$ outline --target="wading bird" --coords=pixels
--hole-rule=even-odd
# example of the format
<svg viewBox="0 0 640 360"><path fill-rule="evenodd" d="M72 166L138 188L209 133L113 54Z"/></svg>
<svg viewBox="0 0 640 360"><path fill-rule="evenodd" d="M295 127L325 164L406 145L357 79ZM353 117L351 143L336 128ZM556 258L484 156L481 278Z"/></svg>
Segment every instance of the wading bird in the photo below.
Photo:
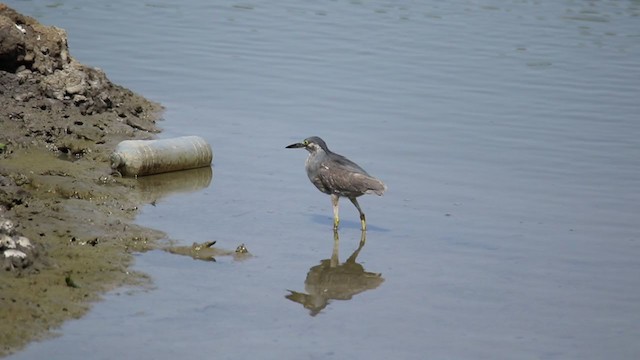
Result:
<svg viewBox="0 0 640 360"><path fill-rule="evenodd" d="M325 142L321 138L313 136L306 139L300 143L296 143L286 146L286 148L305 148L309 153L305 166L308 177L318 190L331 196L334 215L334 229L338 228L339 224L338 203L340 197L347 197L359 211L362 231L366 230L366 222L365 215L358 203L357 197L367 194L374 193L381 196L387 188L383 182L370 175L358 165L345 157L329 150Z"/></svg>

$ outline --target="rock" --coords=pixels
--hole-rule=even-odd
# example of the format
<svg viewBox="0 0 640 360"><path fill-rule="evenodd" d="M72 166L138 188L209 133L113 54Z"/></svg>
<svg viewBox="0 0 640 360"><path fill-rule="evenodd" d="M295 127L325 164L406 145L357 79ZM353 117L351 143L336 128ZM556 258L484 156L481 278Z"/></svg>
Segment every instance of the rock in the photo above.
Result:
<svg viewBox="0 0 640 360"><path fill-rule="evenodd" d="M19 66L18 62L20 57L24 58L24 34L19 31L15 26L15 22L11 19L5 16L0 16L0 70L13 71Z"/></svg>
<svg viewBox="0 0 640 360"><path fill-rule="evenodd" d="M24 93L16 95L14 97L15 100L21 102L25 102L35 97L35 94L32 92L26 92L28 93Z"/></svg>
<svg viewBox="0 0 640 360"><path fill-rule="evenodd" d="M62 29L42 25L32 18L18 13L5 5L0 4L0 69L9 72L15 72L21 66L46 75L62 67L68 60L68 49L66 32Z"/></svg>
<svg viewBox="0 0 640 360"><path fill-rule="evenodd" d="M216 262L216 257L225 256L232 256L235 261L248 259L252 256L244 244L239 245L234 251L218 248L213 246L217 241L208 241L201 243L194 242L191 246L173 246L163 249L173 254L189 256L193 259Z"/></svg>
<svg viewBox="0 0 640 360"><path fill-rule="evenodd" d="M11 220L7 219L4 219L0 220L0 232L2 232L5 234L9 234L9 235L13 233L15 226L13 222Z"/></svg>
<svg viewBox="0 0 640 360"><path fill-rule="evenodd" d="M33 263L32 259L23 252L19 250L12 249L4 251L4 269L6 270L25 269Z"/></svg>
<svg viewBox="0 0 640 360"><path fill-rule="evenodd" d="M19 250L13 249L9 249L4 251L4 257L7 258L15 257L23 259L24 259L28 256L25 253Z"/></svg>
<svg viewBox="0 0 640 360"><path fill-rule="evenodd" d="M78 94L73 97L73 100L74 104L78 105L82 103L87 101L88 100L85 96L81 95Z"/></svg>
<svg viewBox="0 0 640 360"><path fill-rule="evenodd" d="M18 246L25 249L33 249L33 245L29 239L27 237L23 236L18 236L18 237L14 239L17 246Z"/></svg>
<svg viewBox="0 0 640 360"><path fill-rule="evenodd" d="M0 235L0 250L16 249L16 243L10 236L2 234L4 235Z"/></svg>
<svg viewBox="0 0 640 360"><path fill-rule="evenodd" d="M89 114L100 113L112 109L116 103L110 94L115 91L119 91L108 79L102 70L82 65L69 55L66 31L55 27L42 25L33 18L19 14L5 5L0 4L0 71L17 74L21 82L29 81L39 85L39 92L49 98L64 102L69 101L82 109L83 114ZM14 95L14 99L24 102L38 96L32 92L23 92ZM144 128L153 128L153 124Z"/></svg>
<svg viewBox="0 0 640 360"><path fill-rule="evenodd" d="M29 268L39 256L40 251L31 241L29 238L21 235L14 235L12 238L8 233L15 233L15 227L12 221L8 219L2 219L0 222L0 262L3 266L4 270L8 271L21 270Z"/></svg>

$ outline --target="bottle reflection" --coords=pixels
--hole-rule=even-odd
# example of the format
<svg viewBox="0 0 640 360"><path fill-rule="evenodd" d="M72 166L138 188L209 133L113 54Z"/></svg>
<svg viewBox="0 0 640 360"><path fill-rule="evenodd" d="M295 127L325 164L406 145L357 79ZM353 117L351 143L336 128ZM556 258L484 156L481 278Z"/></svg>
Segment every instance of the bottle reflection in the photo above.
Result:
<svg viewBox="0 0 640 360"><path fill-rule="evenodd" d="M327 306L331 300L349 300L355 295L365 291L377 288L384 280L380 273L366 272L362 265L356 262L357 257L364 246L366 241L366 231L361 232L361 239L358 247L344 263L340 264L339 259L339 237L338 232L334 230L334 244L331 258L322 260L319 265L310 268L305 281L305 289L307 293L303 293L290 290L290 294L285 297L290 300L301 304L310 311L310 316L315 316Z"/></svg>
<svg viewBox="0 0 640 360"><path fill-rule="evenodd" d="M187 193L204 189L210 186L213 178L213 170L211 166L201 168L179 171L141 177L137 178L140 198L143 202L154 204L158 200L173 194L182 193Z"/></svg>

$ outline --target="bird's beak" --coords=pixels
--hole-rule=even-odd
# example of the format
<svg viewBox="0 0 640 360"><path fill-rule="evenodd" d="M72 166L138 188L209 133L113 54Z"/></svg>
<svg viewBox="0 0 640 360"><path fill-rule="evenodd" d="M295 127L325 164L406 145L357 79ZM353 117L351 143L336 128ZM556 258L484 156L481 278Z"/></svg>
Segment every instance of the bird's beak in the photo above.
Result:
<svg viewBox="0 0 640 360"><path fill-rule="evenodd" d="M302 148L306 146L302 143L296 143L286 146L286 148Z"/></svg>

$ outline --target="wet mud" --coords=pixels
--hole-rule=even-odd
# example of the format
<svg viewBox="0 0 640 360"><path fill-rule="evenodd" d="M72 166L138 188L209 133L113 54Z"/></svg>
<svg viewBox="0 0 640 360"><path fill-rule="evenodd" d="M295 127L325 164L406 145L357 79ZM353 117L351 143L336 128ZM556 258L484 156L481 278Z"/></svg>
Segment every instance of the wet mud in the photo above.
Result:
<svg viewBox="0 0 640 360"><path fill-rule="evenodd" d="M148 281L143 274L130 272L132 253L155 248L159 239L166 238L164 233L132 224L140 205L151 201L147 183L121 177L110 168L109 157L118 142L128 139L152 139L160 130L156 123L162 110L161 106L109 81L103 71L79 63L70 55L64 30L40 24L34 19L20 14L0 3L0 220L12 225L1 233L9 244L0 248L0 357L24 347L28 342L48 336L67 319L81 317L105 291L126 284L144 284ZM19 250L10 239L27 238L32 246L23 260L13 257Z"/></svg>

